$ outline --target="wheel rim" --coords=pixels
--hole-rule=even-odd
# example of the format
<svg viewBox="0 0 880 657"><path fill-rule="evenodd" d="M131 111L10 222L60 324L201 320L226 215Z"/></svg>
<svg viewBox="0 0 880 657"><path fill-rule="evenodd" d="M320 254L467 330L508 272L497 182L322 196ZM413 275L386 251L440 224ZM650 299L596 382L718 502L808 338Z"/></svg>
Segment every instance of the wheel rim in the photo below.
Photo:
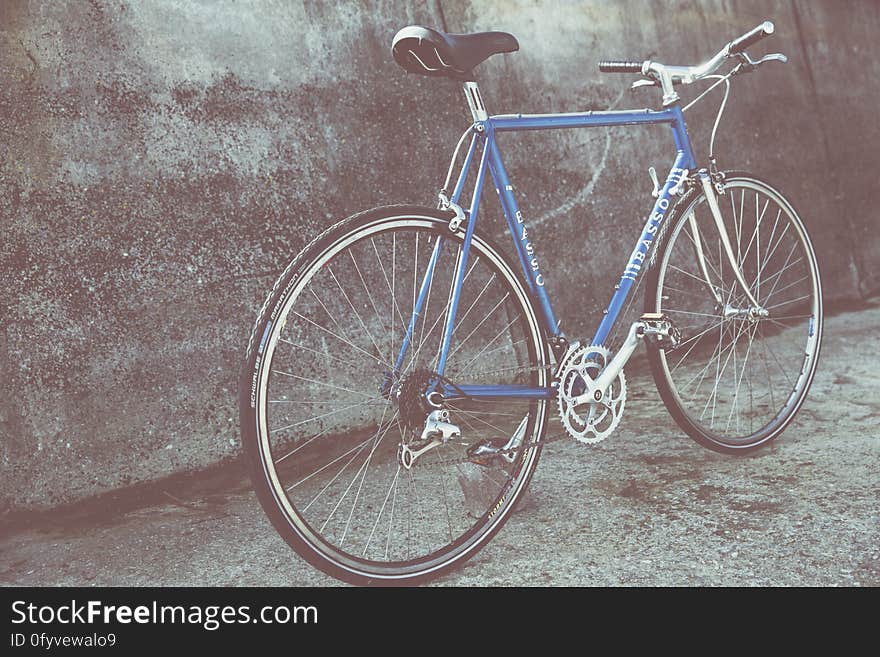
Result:
<svg viewBox="0 0 880 657"><path fill-rule="evenodd" d="M384 376L391 369L438 234L437 223L428 218L402 217L379 220L335 242L295 280L273 323L266 328L256 417L260 459L275 500L290 528L318 557L354 575L391 579L422 576L473 553L503 521L534 467L539 449L522 449L512 465L486 467L467 462L449 464L487 436L510 435L524 418L528 443L542 433L547 404L540 402L486 405L448 404L453 420L462 428L462 438L428 451L410 470L401 467L396 450L407 431L397 404L378 393ZM467 382L512 382L501 373L513 363L543 364L543 345L537 323L523 290L496 252L475 240L460 306L446 373L452 379L476 370L485 373ZM435 362L454 263L460 250L460 239L450 239L448 230L423 312L416 323L409 355L404 359L401 376ZM531 384L544 385L546 374L540 369L530 373Z"/></svg>
<svg viewBox="0 0 880 657"><path fill-rule="evenodd" d="M790 204L775 190L756 180L745 178L729 178L719 202L735 255L752 292L769 316L765 318L745 313L751 306L724 256L720 238L702 193L686 207L673 229L658 273L656 311L668 314L683 334L676 350L659 352L659 362L674 399L689 423L714 442L729 447L751 447L772 439L784 429L804 400L815 370L819 350L822 322L821 286L814 253L805 229ZM699 252L703 253L705 268L700 263ZM707 277L720 303L706 283Z"/></svg>

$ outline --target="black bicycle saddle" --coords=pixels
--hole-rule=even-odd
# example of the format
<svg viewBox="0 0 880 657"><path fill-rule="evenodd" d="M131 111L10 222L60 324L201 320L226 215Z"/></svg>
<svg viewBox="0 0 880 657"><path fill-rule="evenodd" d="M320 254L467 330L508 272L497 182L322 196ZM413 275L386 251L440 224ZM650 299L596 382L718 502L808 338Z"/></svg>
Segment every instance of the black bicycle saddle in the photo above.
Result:
<svg viewBox="0 0 880 657"><path fill-rule="evenodd" d="M431 76L444 76L459 80L472 79L472 69L494 54L513 52L519 50L519 44L512 34L501 32L485 32L465 34L449 34L422 26L412 25L401 29L395 36L392 43L392 55L397 64L409 72Z"/></svg>

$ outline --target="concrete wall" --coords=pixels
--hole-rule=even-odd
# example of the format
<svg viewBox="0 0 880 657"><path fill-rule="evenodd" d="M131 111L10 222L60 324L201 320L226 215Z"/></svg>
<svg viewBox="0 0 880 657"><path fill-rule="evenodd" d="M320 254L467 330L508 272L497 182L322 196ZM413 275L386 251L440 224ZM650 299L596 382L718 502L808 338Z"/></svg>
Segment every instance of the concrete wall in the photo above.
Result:
<svg viewBox="0 0 880 657"><path fill-rule="evenodd" d="M880 5L864 1L552 2L485 0L414 3L391 0L344 4L263 0L256 2L170 0L70 2L7 0L0 2L0 485L0 509L50 506L123 485L206 466L237 454L236 376L251 322L274 276L313 234L334 220L369 206L402 201L431 204L445 172L451 143L467 125L466 107L455 83L406 75L390 60L389 43L396 29L408 23L447 24L449 31L507 30L519 37L521 52L492 59L480 71L485 100L493 113L655 105L656 93L626 91L630 77L598 75L595 62L602 57L654 58L675 63L694 63L766 17L777 21L778 33L765 47L787 53L792 61L737 80L718 146L722 166L750 169L773 180L799 206L820 250L826 294L833 300L855 298L876 286L880 245L873 208L880 199L875 177L880 134L874 114L880 97L876 36L880 31ZM594 325L584 315L602 307L650 201L647 167L669 165L667 129L641 128L505 136L502 145L525 214L532 222L551 291L570 335L588 334ZM698 151L703 154L714 111L710 103L688 117Z"/></svg>

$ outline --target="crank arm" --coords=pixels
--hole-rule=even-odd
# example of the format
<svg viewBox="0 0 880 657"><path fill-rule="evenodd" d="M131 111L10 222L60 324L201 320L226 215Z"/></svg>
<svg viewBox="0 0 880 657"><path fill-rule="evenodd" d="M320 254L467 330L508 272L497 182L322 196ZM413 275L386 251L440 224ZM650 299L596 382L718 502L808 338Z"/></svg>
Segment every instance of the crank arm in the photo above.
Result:
<svg viewBox="0 0 880 657"><path fill-rule="evenodd" d="M523 441L528 420L528 415L525 415L511 437L503 447L500 456L509 463L514 462L514 451Z"/></svg>
<svg viewBox="0 0 880 657"><path fill-rule="evenodd" d="M605 367L597 378L592 381L587 380L588 391L574 399L575 405L590 403L604 403L605 392L620 373L639 344L639 340L645 329L645 323L638 321L632 324L626 339L611 361Z"/></svg>
<svg viewBox="0 0 880 657"><path fill-rule="evenodd" d="M586 378L587 391L573 399L574 406L600 403L609 408L616 400L606 398L606 392L618 377L637 347L640 341L651 336L671 341L673 347L678 344L680 337L678 331L664 315L658 314L645 313L639 321L633 322L624 342L611 360L594 380Z"/></svg>

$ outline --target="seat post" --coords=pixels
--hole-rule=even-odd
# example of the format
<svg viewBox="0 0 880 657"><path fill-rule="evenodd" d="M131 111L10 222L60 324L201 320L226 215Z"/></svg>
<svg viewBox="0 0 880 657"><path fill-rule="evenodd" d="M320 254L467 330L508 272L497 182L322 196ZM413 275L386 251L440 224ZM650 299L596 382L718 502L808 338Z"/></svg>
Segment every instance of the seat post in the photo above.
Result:
<svg viewBox="0 0 880 657"><path fill-rule="evenodd" d="M463 82L463 89L473 116L474 122L485 122L489 117L486 109L477 83L472 80Z"/></svg>

